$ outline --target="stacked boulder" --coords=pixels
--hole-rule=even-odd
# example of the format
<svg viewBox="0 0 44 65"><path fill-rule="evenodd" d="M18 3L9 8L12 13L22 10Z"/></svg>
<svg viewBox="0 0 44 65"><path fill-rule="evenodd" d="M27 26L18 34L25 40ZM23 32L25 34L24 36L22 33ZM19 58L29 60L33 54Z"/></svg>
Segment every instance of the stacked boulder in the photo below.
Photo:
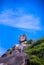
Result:
<svg viewBox="0 0 44 65"><path fill-rule="evenodd" d="M27 65L28 55L22 51L24 51L24 50L27 46L27 45L23 43L26 43L27 38L25 34L21 36L20 35L19 42L21 43L13 47L14 48L10 50L3 55L2 56L0 59L1 61L0 60L0 65L2 64L3 65ZM9 52L10 54L8 54ZM10 52L11 50L11 53Z"/></svg>

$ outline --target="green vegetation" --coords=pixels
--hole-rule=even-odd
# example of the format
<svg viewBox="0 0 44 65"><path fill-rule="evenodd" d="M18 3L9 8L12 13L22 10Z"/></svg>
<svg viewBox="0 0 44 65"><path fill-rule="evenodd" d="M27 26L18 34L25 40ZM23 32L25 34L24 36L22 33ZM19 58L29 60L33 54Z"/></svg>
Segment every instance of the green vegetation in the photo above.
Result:
<svg viewBox="0 0 44 65"><path fill-rule="evenodd" d="M44 37L40 39L35 42L28 47L25 51L29 56L30 60L29 60L31 65L44 65Z"/></svg>

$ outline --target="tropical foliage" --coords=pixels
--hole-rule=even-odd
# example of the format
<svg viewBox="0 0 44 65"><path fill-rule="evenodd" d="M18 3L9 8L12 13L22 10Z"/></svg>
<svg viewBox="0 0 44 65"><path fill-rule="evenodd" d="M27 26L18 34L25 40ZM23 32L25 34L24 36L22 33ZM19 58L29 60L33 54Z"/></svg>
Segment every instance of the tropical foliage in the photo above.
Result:
<svg viewBox="0 0 44 65"><path fill-rule="evenodd" d="M25 51L29 56L30 60L29 60L31 65L44 65L44 37L36 41L28 47Z"/></svg>

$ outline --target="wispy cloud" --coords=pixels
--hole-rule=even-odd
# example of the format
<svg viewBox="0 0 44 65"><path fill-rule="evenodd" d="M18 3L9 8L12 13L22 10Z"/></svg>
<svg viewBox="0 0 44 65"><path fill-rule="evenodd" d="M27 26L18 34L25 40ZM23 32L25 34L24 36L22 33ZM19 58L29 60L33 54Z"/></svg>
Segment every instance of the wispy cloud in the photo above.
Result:
<svg viewBox="0 0 44 65"><path fill-rule="evenodd" d="M28 29L40 30L41 29L40 25L40 21L39 17L35 17L34 15L30 14L24 14L24 11L21 9L16 10L18 11L9 10L3 11L0 15L0 23L3 24L9 25L9 26L21 28Z"/></svg>

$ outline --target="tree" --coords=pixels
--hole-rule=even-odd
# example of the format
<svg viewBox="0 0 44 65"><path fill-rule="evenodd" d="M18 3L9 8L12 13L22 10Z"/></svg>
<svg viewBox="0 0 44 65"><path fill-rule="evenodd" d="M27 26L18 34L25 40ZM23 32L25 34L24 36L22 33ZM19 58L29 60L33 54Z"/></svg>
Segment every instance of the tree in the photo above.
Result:
<svg viewBox="0 0 44 65"><path fill-rule="evenodd" d="M31 39L27 41L27 44L32 44L33 40Z"/></svg>

